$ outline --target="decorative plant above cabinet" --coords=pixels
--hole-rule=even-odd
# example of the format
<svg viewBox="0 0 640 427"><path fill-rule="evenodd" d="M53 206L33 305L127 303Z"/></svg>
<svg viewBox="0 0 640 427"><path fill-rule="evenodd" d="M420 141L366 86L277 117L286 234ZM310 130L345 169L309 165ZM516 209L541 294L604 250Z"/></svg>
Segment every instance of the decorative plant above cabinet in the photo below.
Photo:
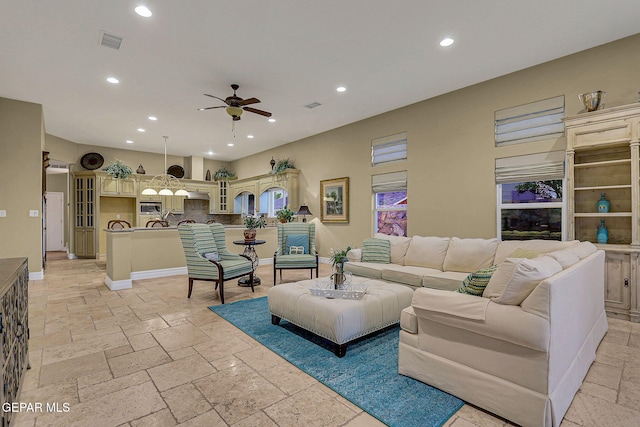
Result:
<svg viewBox="0 0 640 427"><path fill-rule="evenodd" d="M295 169L294 161L288 158L286 159L281 159L275 162L272 171L273 174L279 174L283 172L288 169Z"/></svg>
<svg viewBox="0 0 640 427"><path fill-rule="evenodd" d="M133 174L133 170L122 161L118 159L114 159L107 167L102 170L105 171L111 176L116 179L127 179Z"/></svg>
<svg viewBox="0 0 640 427"><path fill-rule="evenodd" d="M231 171L230 171L224 166L214 172L214 179L217 180L232 180L237 178L235 174Z"/></svg>

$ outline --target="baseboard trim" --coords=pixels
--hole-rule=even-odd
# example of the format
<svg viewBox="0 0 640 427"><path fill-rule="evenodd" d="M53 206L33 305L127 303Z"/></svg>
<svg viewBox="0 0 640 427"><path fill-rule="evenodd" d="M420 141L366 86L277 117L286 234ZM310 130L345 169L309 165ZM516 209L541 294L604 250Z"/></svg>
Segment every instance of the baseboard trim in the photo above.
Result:
<svg viewBox="0 0 640 427"><path fill-rule="evenodd" d="M43 280L44 278L44 272L42 271L38 271L40 272L29 272L29 280Z"/></svg>
<svg viewBox="0 0 640 427"><path fill-rule="evenodd" d="M130 279L121 280L113 281L109 276L105 276L105 283L110 290L116 290L131 289L132 287L132 280Z"/></svg>
<svg viewBox="0 0 640 427"><path fill-rule="evenodd" d="M179 275L187 275L187 266L183 267L179 267L162 269L150 270L131 272L130 276L132 280L138 280L154 278L165 277Z"/></svg>

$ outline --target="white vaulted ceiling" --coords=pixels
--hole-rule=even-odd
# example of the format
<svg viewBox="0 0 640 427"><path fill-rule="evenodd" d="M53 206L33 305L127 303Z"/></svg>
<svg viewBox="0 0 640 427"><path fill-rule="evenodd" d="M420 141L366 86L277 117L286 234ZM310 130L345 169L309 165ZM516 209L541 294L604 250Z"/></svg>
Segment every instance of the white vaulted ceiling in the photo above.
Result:
<svg viewBox="0 0 640 427"><path fill-rule="evenodd" d="M73 142L162 153L164 135L169 135L169 154L202 156L222 160L233 160L508 73L637 33L640 20L639 0L540 0L536 1L492 0L407 1L337 0L312 1L302 0L152 0L146 1L112 0L5 0L0 3L0 97L43 104L46 132ZM224 98L232 94L231 83L239 83L238 97L257 97L263 102L251 106L274 113L275 123L268 123L265 117L245 112L232 133L232 121L223 108L197 112L198 108L222 104L203 92ZM99 39L101 30L123 37L119 51L99 45ZM154 13L149 19L137 15L133 9L143 3ZM438 43L447 36L456 42L445 49ZM119 85L105 82L108 76L118 77ZM322 104L312 110L304 106L315 102ZM336 87L344 86L347 90L339 94ZM152 123L147 116L159 118Z"/></svg>

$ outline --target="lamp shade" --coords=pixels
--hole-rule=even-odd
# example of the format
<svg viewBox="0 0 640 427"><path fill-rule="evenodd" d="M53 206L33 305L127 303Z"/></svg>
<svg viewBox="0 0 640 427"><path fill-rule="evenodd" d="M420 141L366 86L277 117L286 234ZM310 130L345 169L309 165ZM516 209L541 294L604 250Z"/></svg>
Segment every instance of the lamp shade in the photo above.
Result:
<svg viewBox="0 0 640 427"><path fill-rule="evenodd" d="M166 196L172 196L173 194L173 192L167 188L163 188L165 189L161 189L158 194Z"/></svg>
<svg viewBox="0 0 640 427"><path fill-rule="evenodd" d="M151 188L147 188L143 190L141 194L144 195L156 195L158 194L157 191Z"/></svg>
<svg viewBox="0 0 640 427"><path fill-rule="evenodd" d="M184 189L180 189L176 191L174 195L179 196L187 196L190 194Z"/></svg>
<svg viewBox="0 0 640 427"><path fill-rule="evenodd" d="M307 205L301 205L297 213L297 215L313 215L310 211Z"/></svg>

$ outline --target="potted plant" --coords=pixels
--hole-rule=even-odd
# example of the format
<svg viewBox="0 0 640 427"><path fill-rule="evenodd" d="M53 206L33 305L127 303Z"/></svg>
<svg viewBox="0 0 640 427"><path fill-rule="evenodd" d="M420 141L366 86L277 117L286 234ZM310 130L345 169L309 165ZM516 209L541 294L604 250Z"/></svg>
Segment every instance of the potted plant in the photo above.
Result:
<svg viewBox="0 0 640 427"><path fill-rule="evenodd" d="M287 169L294 169L295 167L293 160L292 160L288 158L286 159L282 159L277 161L274 165L272 169L272 173L277 175L281 173Z"/></svg>
<svg viewBox="0 0 640 427"><path fill-rule="evenodd" d="M294 221L294 212L293 212L286 206L283 207L283 208L275 212L276 216L277 219L282 223L290 222Z"/></svg>
<svg viewBox="0 0 640 427"><path fill-rule="evenodd" d="M247 215L244 220L244 224L246 228L243 232L245 241L248 242L255 241L257 232L256 231L257 228L262 228L266 227L266 221L264 217L259 217L251 215Z"/></svg>
<svg viewBox="0 0 640 427"><path fill-rule="evenodd" d="M133 174L133 170L122 161L118 159L114 159L107 167L102 170L105 171L111 176L116 179L126 179Z"/></svg>
<svg viewBox="0 0 640 427"><path fill-rule="evenodd" d="M229 180L236 179L236 174L231 171L230 171L224 166L221 167L221 168L214 172L214 180Z"/></svg>

